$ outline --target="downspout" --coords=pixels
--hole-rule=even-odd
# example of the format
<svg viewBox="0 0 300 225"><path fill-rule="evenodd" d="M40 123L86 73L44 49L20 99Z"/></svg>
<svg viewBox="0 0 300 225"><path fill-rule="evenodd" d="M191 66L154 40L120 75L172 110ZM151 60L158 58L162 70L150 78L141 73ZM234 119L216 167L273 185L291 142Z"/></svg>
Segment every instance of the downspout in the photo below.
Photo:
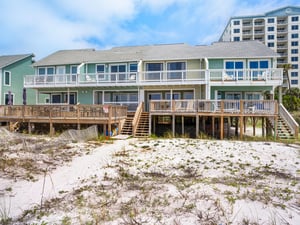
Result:
<svg viewBox="0 0 300 225"><path fill-rule="evenodd" d="M81 67L82 67L86 64L85 63L81 63L77 68L77 74L76 81L77 85L79 82L79 78ZM76 97L78 98L78 96ZM77 99L77 100L78 100L79 99Z"/></svg>
<svg viewBox="0 0 300 225"><path fill-rule="evenodd" d="M205 78L207 82L206 89L206 94L205 98L206 100L210 100L210 82L209 67L209 63L207 58L204 58L206 70L205 71Z"/></svg>

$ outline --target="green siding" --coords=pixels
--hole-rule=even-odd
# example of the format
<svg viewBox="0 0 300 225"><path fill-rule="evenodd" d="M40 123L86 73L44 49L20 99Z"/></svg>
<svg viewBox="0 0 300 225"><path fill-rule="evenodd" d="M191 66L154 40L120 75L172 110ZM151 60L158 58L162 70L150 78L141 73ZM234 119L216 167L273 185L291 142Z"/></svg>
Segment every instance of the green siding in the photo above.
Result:
<svg viewBox="0 0 300 225"><path fill-rule="evenodd" d="M24 85L23 84L25 75L30 75L34 74L34 70L32 66L32 57L28 57L24 59L5 67L2 70L2 97L1 95L2 100L2 104L5 104L5 94L9 92L10 90L14 97L14 105L22 105L23 103L23 89ZM36 97L36 93L35 91L31 89L27 89L27 104L35 104ZM4 86L4 71L8 71L11 72L11 85L9 86Z"/></svg>

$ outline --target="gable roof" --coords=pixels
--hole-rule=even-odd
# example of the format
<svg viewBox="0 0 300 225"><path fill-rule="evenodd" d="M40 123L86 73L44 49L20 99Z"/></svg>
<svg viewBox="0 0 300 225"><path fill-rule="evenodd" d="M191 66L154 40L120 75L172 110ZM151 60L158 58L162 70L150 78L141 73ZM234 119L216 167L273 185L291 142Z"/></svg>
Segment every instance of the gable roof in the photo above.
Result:
<svg viewBox="0 0 300 225"><path fill-rule="evenodd" d="M0 56L0 69L1 69L7 66L24 59L28 57L34 57L34 54L22 54L18 55L6 55Z"/></svg>
<svg viewBox="0 0 300 225"><path fill-rule="evenodd" d="M155 45L133 46L117 47L107 50L82 49L76 50L62 50L54 53L44 58L33 64L34 67L42 66L68 65L86 63L101 63L124 62L137 62L141 60L145 61L178 60L210 58L246 58L277 57L278 55L272 50L258 41L246 41L242 42L217 42L207 46L191 46L187 44L171 44Z"/></svg>

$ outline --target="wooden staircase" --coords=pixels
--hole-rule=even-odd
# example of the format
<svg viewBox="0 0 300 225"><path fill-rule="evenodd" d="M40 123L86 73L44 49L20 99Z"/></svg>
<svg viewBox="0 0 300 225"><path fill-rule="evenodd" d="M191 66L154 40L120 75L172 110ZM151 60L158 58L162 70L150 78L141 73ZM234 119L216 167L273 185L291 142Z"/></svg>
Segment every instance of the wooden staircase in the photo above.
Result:
<svg viewBox="0 0 300 225"><path fill-rule="evenodd" d="M287 140L290 139L294 139L295 137L291 129L290 128L281 116L279 115L277 118L277 136L279 139L283 139ZM273 130L275 130L275 127L274 120L270 119L268 119L268 123L269 123Z"/></svg>
<svg viewBox="0 0 300 225"><path fill-rule="evenodd" d="M121 131L121 134L124 135L132 135L132 123L135 113L133 112L129 112L127 113L127 117L126 119L123 127Z"/></svg>
<svg viewBox="0 0 300 225"><path fill-rule="evenodd" d="M149 135L149 113L147 112L142 112L139 119L136 131L134 136L137 137L148 137Z"/></svg>

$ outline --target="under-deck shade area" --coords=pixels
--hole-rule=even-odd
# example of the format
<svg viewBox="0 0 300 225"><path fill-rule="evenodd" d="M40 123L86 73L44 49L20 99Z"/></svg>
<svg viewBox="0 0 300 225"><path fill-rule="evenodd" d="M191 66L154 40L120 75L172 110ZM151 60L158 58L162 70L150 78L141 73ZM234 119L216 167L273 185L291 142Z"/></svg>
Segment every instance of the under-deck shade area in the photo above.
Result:
<svg viewBox="0 0 300 225"><path fill-rule="evenodd" d="M255 124L260 118L264 126L268 121L266 120L275 121L278 115L278 105L276 101L270 100L152 100L150 102L149 113L153 131L154 133L159 129L159 125L162 123L164 128L168 127L175 137L176 131L181 130L184 135L185 123L191 128L191 123L194 128L193 136L198 137L200 130L205 133L210 134L214 134L218 133L218 137L223 140L224 136L224 132L231 126L234 125L241 139L246 131L246 124L247 118L251 118L253 126L253 133L255 137ZM263 135L266 133L270 133L270 127L266 127L266 131L262 131Z"/></svg>
<svg viewBox="0 0 300 225"><path fill-rule="evenodd" d="M118 124L119 129L120 131L121 121L126 119L127 113L127 106L111 105L82 105L26 105L0 106L0 122L9 122L14 123L18 122L33 123L45 123L50 124L50 134L51 132L51 127L55 124L77 124L79 129L81 124L97 124L106 125L104 130L108 129L108 133L110 133L112 124Z"/></svg>

